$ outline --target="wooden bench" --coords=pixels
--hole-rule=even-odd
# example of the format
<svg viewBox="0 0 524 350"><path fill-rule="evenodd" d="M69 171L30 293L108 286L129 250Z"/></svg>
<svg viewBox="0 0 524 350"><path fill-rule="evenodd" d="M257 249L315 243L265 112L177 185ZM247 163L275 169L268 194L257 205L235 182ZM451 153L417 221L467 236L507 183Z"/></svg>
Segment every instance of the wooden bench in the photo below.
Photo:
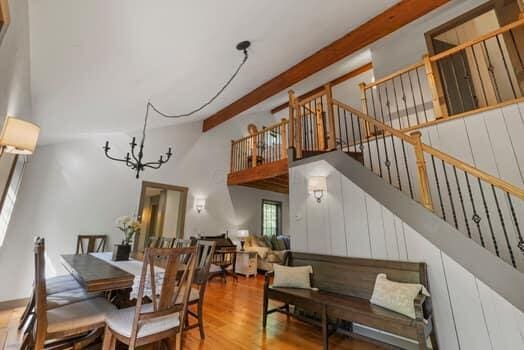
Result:
<svg viewBox="0 0 524 350"><path fill-rule="evenodd" d="M355 323L418 341L420 349L428 349L427 342L429 337L434 350L438 348L432 321L432 312L431 299L420 294L415 301L416 320L408 317L369 303L372 295L376 278L379 273L386 273L389 280L406 283L419 283L425 286L429 290L425 263L419 263L330 256L304 253L290 252L287 258L287 266L301 266L312 265L313 271L311 277L312 287L318 288L318 291L301 289L272 287L270 283L274 272L268 272L265 278L263 308L263 327L265 328L268 314L275 312L280 312L290 315L289 305L293 305L308 312L320 315L324 349L328 349L328 336L337 331L361 338L363 337L354 333L351 325ZM268 311L268 299L284 302L283 306ZM344 321L347 327L343 329L339 327ZM381 345L391 347L389 344L379 343Z"/></svg>

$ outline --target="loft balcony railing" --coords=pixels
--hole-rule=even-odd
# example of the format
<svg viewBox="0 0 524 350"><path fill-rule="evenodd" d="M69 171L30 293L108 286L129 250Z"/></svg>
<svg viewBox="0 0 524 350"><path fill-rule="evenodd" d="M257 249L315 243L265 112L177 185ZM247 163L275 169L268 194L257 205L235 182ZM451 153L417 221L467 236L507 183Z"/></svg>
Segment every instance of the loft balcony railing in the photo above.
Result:
<svg viewBox="0 0 524 350"><path fill-rule="evenodd" d="M284 119L279 123L263 129L252 135L247 136L237 140L233 140L231 146L231 156L230 173L234 173L281 160L287 159L288 137L288 120Z"/></svg>
<svg viewBox="0 0 524 350"><path fill-rule="evenodd" d="M389 126L399 130L408 131L432 124L441 119L458 118L473 113L522 100L524 89L524 18L497 30L433 56L424 56L422 61L369 84L361 83L362 112ZM366 136L373 136L373 130L366 124Z"/></svg>
<svg viewBox="0 0 524 350"><path fill-rule="evenodd" d="M311 143L317 151L322 149L316 145L324 145L323 151L338 149L358 159L366 168L421 204L470 238L519 270L524 271L524 240L522 232L522 219L524 215L524 190L478 169L422 142L420 131L414 131L408 134L389 125L385 122L334 99L330 87L326 86L323 92L315 97L317 109L309 106L312 100L300 101L290 91L290 144L297 159L308 157ZM322 121L321 125L311 122L311 117L314 113L316 120ZM309 138L315 142L304 141Z"/></svg>

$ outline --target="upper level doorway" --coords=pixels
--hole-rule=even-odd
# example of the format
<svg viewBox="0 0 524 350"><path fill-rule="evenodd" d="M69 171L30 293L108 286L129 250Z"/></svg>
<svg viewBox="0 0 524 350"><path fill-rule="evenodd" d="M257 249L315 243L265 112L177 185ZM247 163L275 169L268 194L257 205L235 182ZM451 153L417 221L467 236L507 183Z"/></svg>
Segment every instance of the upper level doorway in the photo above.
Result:
<svg viewBox="0 0 524 350"><path fill-rule="evenodd" d="M439 76L438 83L446 98L446 107L449 115L455 115L502 102L522 97L524 89L524 74L523 59L524 47L518 47L524 37L524 30L520 27L498 36L483 40L483 36L519 19L520 10L517 0L492 0L426 33L426 41L430 55L435 55L456 48L473 40L478 40L476 44L448 56L440 60L437 65Z"/></svg>

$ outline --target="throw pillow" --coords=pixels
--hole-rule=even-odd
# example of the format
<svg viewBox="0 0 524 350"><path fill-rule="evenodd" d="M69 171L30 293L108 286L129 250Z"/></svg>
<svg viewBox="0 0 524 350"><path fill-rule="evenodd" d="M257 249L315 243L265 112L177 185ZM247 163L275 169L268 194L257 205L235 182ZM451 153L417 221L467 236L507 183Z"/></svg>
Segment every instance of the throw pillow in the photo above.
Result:
<svg viewBox="0 0 524 350"><path fill-rule="evenodd" d="M273 249L276 250L280 251L282 250L286 250L285 242L275 235L276 236L272 236L272 241Z"/></svg>
<svg viewBox="0 0 524 350"><path fill-rule="evenodd" d="M396 312L407 316L413 319L416 318L415 314L414 301L420 292L428 297L430 295L424 286L420 284L401 283L388 280L386 274L378 274L376 280L373 293L370 302L374 304Z"/></svg>
<svg viewBox="0 0 524 350"><path fill-rule="evenodd" d="M314 272L311 266L307 266L291 267L274 264L273 266L274 272L273 287L301 288L302 289L311 289L310 278L310 274Z"/></svg>
<svg viewBox="0 0 524 350"><path fill-rule="evenodd" d="M256 246L260 247L264 247L272 249L271 244L268 244L263 236L255 236L253 240L253 242Z"/></svg>

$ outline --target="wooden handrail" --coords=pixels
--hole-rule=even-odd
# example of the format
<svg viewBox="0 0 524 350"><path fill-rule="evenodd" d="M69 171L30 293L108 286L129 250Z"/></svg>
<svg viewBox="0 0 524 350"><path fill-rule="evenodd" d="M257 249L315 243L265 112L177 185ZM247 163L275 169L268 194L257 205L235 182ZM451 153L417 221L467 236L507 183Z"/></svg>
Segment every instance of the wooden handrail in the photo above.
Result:
<svg viewBox="0 0 524 350"><path fill-rule="evenodd" d="M396 129L392 128L373 118L366 115L360 111L333 98L333 104L343 108L358 116L359 118L380 129L388 133L400 138L405 141L413 145L417 142L413 137L406 134Z"/></svg>
<svg viewBox="0 0 524 350"><path fill-rule="evenodd" d="M512 194L521 199L524 199L524 189L518 187L498 178L491 175L479 169L465 163L456 158L449 155L426 144L422 144L423 151L434 156L445 162L490 184L501 189L506 192Z"/></svg>
<svg viewBox="0 0 524 350"><path fill-rule="evenodd" d="M280 127L288 123L289 122L288 119L284 119L280 122L275 124L273 124L268 127L266 127L259 131L251 135L249 135L233 141L233 145L234 144L241 142L250 138L255 137L259 135L270 131L273 129L279 128Z"/></svg>
<svg viewBox="0 0 524 350"><path fill-rule="evenodd" d="M474 45L511 30L517 27L524 25L524 19L521 19L500 28L490 33L481 36L477 38L461 44L441 53L431 56L430 59L433 62L437 61L454 54L465 49L466 48Z"/></svg>
<svg viewBox="0 0 524 350"><path fill-rule="evenodd" d="M524 199L524 189L518 187L489 174L450 155L421 142L420 144L422 151L431 155L457 168L496 187L521 199ZM361 112L347 105L336 100L333 100L333 103L347 110L355 115L359 118L367 122L388 133L400 138L414 146L416 146L418 142L414 137L392 128L375 119L365 115Z"/></svg>
<svg viewBox="0 0 524 350"><path fill-rule="evenodd" d="M324 90L320 91L317 93L302 99L298 99L298 101L301 106L307 103L325 95L325 90L323 89Z"/></svg>
<svg viewBox="0 0 524 350"><path fill-rule="evenodd" d="M385 82L393 79L401 75L424 66L424 62L422 61L417 63L416 63L409 66L405 68L395 72L387 76L375 81L370 83L366 83L365 89L369 89L373 87L381 84Z"/></svg>

